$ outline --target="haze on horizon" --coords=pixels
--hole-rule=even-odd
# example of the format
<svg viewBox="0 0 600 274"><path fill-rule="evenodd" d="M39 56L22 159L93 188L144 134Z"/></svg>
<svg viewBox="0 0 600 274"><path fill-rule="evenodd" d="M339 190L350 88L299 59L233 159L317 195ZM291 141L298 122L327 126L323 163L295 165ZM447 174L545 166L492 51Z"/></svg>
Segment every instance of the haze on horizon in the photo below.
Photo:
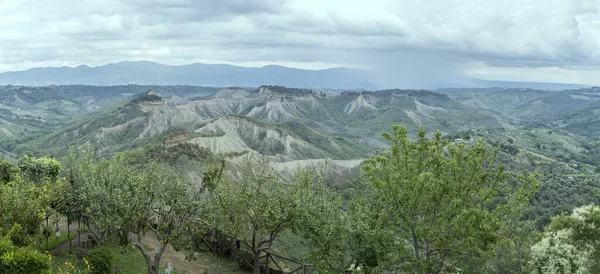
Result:
<svg viewBox="0 0 600 274"><path fill-rule="evenodd" d="M343 5L336 1L302 0L250 0L246 1L172 0L37 1L5 0L0 6L0 72L22 70L35 67L88 65L94 66L123 61L144 60L173 65L194 63L224 63L243 66L262 66L271 64L310 69L337 67L367 68L375 71L379 82L406 87L422 87L432 82L456 84L471 78L512 81L573 83L598 86L600 71L600 0L551 0L541 3L532 0L512 1L476 0L387 1L344 1Z"/></svg>

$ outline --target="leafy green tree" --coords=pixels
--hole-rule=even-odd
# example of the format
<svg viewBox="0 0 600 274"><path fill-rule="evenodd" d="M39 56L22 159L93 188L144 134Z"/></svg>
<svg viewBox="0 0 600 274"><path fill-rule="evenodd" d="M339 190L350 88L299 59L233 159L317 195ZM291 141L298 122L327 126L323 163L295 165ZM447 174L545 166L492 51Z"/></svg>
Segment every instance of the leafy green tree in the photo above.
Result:
<svg viewBox="0 0 600 274"><path fill-rule="evenodd" d="M366 273L377 273L381 270L387 269L398 263L399 254L406 254L406 247L403 242L396 237L386 210L378 201L375 193L363 188L359 188L353 196L350 202L348 211L347 232L348 236L347 243L347 248L353 269L361 269Z"/></svg>
<svg viewBox="0 0 600 274"><path fill-rule="evenodd" d="M320 176L313 170L301 170L291 183L290 191L295 200L297 210L293 226L296 232L307 240L310 247L308 254L305 254L308 260L322 272L341 272L347 268L350 264L347 259L346 244L348 236L347 229L348 216L342 209L342 201L341 196L331 190L326 186L324 178Z"/></svg>
<svg viewBox="0 0 600 274"><path fill-rule="evenodd" d="M40 198L46 194L42 188L38 187L31 183L19 181L0 186L0 227L7 231L16 224L21 225L23 235L27 240L23 240L23 244L32 242L41 232L40 228L45 216L44 204Z"/></svg>
<svg viewBox="0 0 600 274"><path fill-rule="evenodd" d="M154 162L140 167L132 167L124 163L125 159L117 156L107 160L95 157L91 150L72 150L70 157L66 157L66 186L61 197L61 210L70 216L76 216L79 211L86 217L88 228L101 245L109 234L115 235L121 244L131 244L141 252L145 259L149 274L158 273L162 254L168 245L181 239L192 224L197 220L199 208L196 198L197 189L182 175L170 169L161 167ZM157 238L158 246L155 251L149 250L141 240L148 230ZM136 239L129 238L132 233Z"/></svg>
<svg viewBox="0 0 600 274"><path fill-rule="evenodd" d="M69 157L64 160L66 168L65 173L65 186L62 190L58 204L58 209L70 218L84 218L84 224L100 246L111 231L120 237L123 242L127 242L127 233L128 233L131 208L138 206L135 202L137 186L142 179L141 172L124 164L121 158L115 158L107 160L95 156L93 151L87 149L71 150Z"/></svg>
<svg viewBox="0 0 600 274"><path fill-rule="evenodd" d="M72 243L70 235L70 226L75 219L79 221L78 233L80 234L81 226L81 217L88 207L91 201L85 199L86 195L86 183L90 180L91 172L96 164L96 159L93 151L83 148L76 149L71 147L67 156L63 158L64 170L64 182L59 192L57 207L59 212L67 217L67 225L69 237L70 251L72 251ZM79 234L78 239L82 239L81 238Z"/></svg>
<svg viewBox="0 0 600 274"><path fill-rule="evenodd" d="M542 239L531 247L531 257L530 264L533 269L533 273L598 273L600 270L600 208L594 205L589 205L574 209L572 214L568 216L562 215L553 218Z"/></svg>
<svg viewBox="0 0 600 274"><path fill-rule="evenodd" d="M531 247L538 238L538 230L534 221L525 219L524 216L533 209L529 205L517 204L513 204L505 207L508 212L501 214L501 220L502 226L498 232L499 238L492 248L493 254L486 262L483 268L479 272L494 274L513 273L531 273L528 263L531 255Z"/></svg>
<svg viewBox="0 0 600 274"><path fill-rule="evenodd" d="M43 208L45 221L45 228L43 231L43 237L44 235L47 249L48 244L48 240L51 235L51 230L49 226L49 218L56 214L56 209L58 197L57 192L60 188L60 183L58 179L58 176L61 170L61 165L57 160L47 157L37 158L24 156L18 160L18 169L21 177L24 182L31 182L40 188L40 192L41 194L38 199Z"/></svg>
<svg viewBox="0 0 600 274"><path fill-rule="evenodd" d="M15 166L11 164L6 160L2 158L0 158L0 184L5 184L7 183L15 180L17 175L18 175L19 171L18 167Z"/></svg>
<svg viewBox="0 0 600 274"><path fill-rule="evenodd" d="M26 155L19 159L18 164L21 174L24 180L31 181L39 185L45 181L56 182L60 173L61 169L61 164L56 160L48 157L34 158Z"/></svg>
<svg viewBox="0 0 600 274"><path fill-rule="evenodd" d="M420 128L417 141L408 141L406 127L392 124L392 133L384 133L383 137L391 143L391 147L380 155L371 157L363 165L364 175L375 196L376 201L380 203L389 219L396 236L405 241L410 248L408 253L399 255L402 263L396 265L400 270L421 273L433 273L466 270L478 267L498 240L502 214L509 200L514 199L522 203L527 203L536 185L535 177L529 176L510 176L496 161L497 150L491 151L481 142L471 146L463 144L449 144L442 140L441 133L435 133L432 139L427 139L424 128Z"/></svg>
<svg viewBox="0 0 600 274"><path fill-rule="evenodd" d="M242 164L239 177L233 174L224 175L222 179L214 185L215 206L211 208L212 224L216 228L226 234L239 239L244 246L249 249L253 256L253 263L254 273L260 273L259 259L264 252L269 250L279 234L284 230L292 228L294 224L294 219L297 215L297 203L289 188L268 166L262 159L256 161L248 156Z"/></svg>
<svg viewBox="0 0 600 274"><path fill-rule="evenodd" d="M161 257L168 244L181 242L187 236L189 231L198 218L200 209L199 204L196 200L198 189L189 182L183 175L169 168L162 168L155 164L151 164L140 170L142 179L139 184L133 184L128 186L130 198L126 200L126 204L122 204L120 215L122 224L127 231L134 233L137 237L137 241L132 241L132 245L136 247L144 256L149 274L158 274ZM147 249L142 242L142 236L150 229L158 242L157 249L153 252Z"/></svg>
<svg viewBox="0 0 600 274"><path fill-rule="evenodd" d="M126 227L127 223L125 220L131 206L135 206L130 194L134 194L130 189L140 180L139 176L135 174L133 169L123 165L118 159L113 159L109 160L103 160L91 167L87 172L91 173L85 180L83 196L82 198L88 202L83 215L89 220L86 224L87 227L97 240L99 245L105 240L110 231L117 232L122 232Z"/></svg>

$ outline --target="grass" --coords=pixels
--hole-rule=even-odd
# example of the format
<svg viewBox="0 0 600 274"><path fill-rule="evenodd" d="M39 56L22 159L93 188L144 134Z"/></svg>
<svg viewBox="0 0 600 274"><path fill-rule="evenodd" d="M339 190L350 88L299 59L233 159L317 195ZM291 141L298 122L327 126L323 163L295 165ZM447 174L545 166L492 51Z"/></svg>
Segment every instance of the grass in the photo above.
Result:
<svg viewBox="0 0 600 274"><path fill-rule="evenodd" d="M50 236L48 240L48 248L46 249L45 243L45 239L42 241L41 246L43 249L50 250L56 248L62 244L68 241L68 233L64 232L66 233L60 233L62 234L58 237L53 236L55 235ZM74 233L70 234L72 241L76 236Z"/></svg>
<svg viewBox="0 0 600 274"><path fill-rule="evenodd" d="M143 273L147 273L146 263L140 252L136 249L124 249L114 243L107 243L102 246L109 251L113 258L112 265L118 268L118 273L128 274ZM221 257L209 251L196 253L196 262L205 267L204 273L219 274L238 274L249 273L240 269L235 261L227 258ZM53 256L51 261L53 273L87 273L87 266L82 259L78 258L75 251L71 255L66 248L60 254ZM175 274L182 274L182 271L176 268L170 273ZM161 265L161 273L163 273L166 267ZM88 251L98 248L98 246L88 250Z"/></svg>
<svg viewBox="0 0 600 274"><path fill-rule="evenodd" d="M140 273L147 273L147 267L144 258L138 250L125 250L121 247L111 243L109 243L102 246L109 251L113 258L112 264L114 269L117 268L119 273L129 274ZM69 254L68 249L63 251L58 255L52 257L52 263L53 273L78 273L74 270L85 270L80 273L87 273L85 271L87 267L83 260L78 258L75 253ZM176 269L175 269L170 273L175 274L181 274L184 273ZM164 271L165 267L161 267L161 273ZM92 250L99 247L95 247L88 250ZM71 268L70 272L65 271Z"/></svg>

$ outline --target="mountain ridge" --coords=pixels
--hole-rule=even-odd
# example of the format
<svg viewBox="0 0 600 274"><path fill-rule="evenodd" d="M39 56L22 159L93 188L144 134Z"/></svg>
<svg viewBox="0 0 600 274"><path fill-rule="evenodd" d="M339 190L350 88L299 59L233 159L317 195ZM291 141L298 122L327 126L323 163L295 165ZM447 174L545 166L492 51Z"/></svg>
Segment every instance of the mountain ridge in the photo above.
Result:
<svg viewBox="0 0 600 274"><path fill-rule="evenodd" d="M360 69L339 67L316 70L311 70L273 65L269 65L261 67L244 67L225 64L213 64L195 63L183 65L169 65L146 61L125 61L93 67L84 65L73 67L48 67L32 68L20 71L12 71L0 73L0 85L15 85L36 86L59 85L100 85L104 86L134 84L171 85L190 85L223 87L228 86L246 86L255 87L267 84L280 85L293 87L334 88L375 88L376 86L367 70Z"/></svg>
<svg viewBox="0 0 600 274"><path fill-rule="evenodd" d="M260 67L246 67L227 64L217 64L195 63L180 65L170 65L147 61L124 61L96 66L91 66L84 64L71 67L67 66L55 67L39 67L18 71L0 72L0 85L46 86L51 85L95 85L106 86L131 84L150 85L189 85L223 87L232 86L257 87L263 85L278 85L290 87L311 88L346 89L367 89L372 90L402 87L404 83L397 81L392 85L379 82L378 74L390 72L355 68L337 67L313 70L275 65L267 65ZM456 79L451 82L434 84L430 80L422 86L432 89L449 87L466 88L488 88L492 87L509 88L528 88L554 90L589 87L585 85L566 83L528 82L474 79Z"/></svg>

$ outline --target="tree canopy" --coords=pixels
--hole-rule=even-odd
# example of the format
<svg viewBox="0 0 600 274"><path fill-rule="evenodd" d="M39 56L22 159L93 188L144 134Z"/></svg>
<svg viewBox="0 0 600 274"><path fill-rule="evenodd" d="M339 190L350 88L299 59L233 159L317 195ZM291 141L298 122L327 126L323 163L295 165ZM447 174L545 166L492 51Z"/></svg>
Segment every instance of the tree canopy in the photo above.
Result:
<svg viewBox="0 0 600 274"><path fill-rule="evenodd" d="M496 162L497 151L491 150L481 142L472 146L450 143L443 140L440 133L435 133L431 139L426 138L426 131L420 127L417 141L409 141L405 127L392 124L392 132L383 134L384 138L391 143L391 147L381 154L370 158L363 165L365 179L375 200L380 206L389 220L387 228L393 230L395 237L388 241L401 241L409 249L390 251L399 253L400 263L396 265L398 270L422 273L430 273L463 271L474 268L481 264L481 259L487 257L493 244L498 240L502 216L513 201L527 203L536 185L534 176L515 176L506 172L503 167Z"/></svg>

